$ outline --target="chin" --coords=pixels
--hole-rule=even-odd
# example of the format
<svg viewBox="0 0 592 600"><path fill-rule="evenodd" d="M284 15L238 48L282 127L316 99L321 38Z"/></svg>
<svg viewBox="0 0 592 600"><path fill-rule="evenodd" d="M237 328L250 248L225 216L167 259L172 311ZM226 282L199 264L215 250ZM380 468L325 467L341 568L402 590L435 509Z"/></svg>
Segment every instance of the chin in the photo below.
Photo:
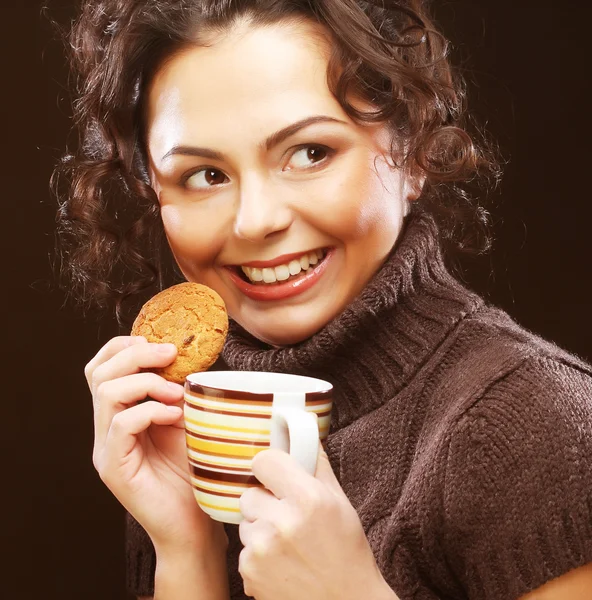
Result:
<svg viewBox="0 0 592 600"><path fill-rule="evenodd" d="M280 324L273 324L268 321L260 324L239 322L240 325L252 335L263 342L276 347L290 346L295 345L311 337L323 328L328 321L321 319L317 319L312 322L310 320L305 327L301 322L284 322Z"/></svg>

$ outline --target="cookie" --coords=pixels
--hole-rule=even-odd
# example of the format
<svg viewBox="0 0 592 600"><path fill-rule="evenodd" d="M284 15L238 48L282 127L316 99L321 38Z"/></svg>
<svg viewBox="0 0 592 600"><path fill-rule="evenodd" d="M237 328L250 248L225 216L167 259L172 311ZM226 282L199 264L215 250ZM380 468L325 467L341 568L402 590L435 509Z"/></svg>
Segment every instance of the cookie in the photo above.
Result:
<svg viewBox="0 0 592 600"><path fill-rule="evenodd" d="M217 359L223 347L228 329L228 318L224 302L216 292L204 285L193 283L183 283L171 287L157 294L144 304L135 320L131 331L132 335L144 336L149 342L172 343L176 345L178 354L174 362L166 367L150 370L170 381L183 384L188 374L207 370Z"/></svg>

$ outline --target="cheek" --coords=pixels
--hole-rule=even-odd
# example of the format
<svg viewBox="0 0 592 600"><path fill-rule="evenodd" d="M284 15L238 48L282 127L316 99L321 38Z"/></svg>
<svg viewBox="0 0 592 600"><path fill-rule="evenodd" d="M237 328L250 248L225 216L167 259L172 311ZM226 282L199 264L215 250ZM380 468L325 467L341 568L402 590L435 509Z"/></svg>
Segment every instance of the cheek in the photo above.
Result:
<svg viewBox="0 0 592 600"><path fill-rule="evenodd" d="M199 211L188 211L172 205L163 205L161 209L161 216L165 232L171 249L181 269L185 272L187 265L202 266L212 261L219 251L220 245L219 239L223 238L217 228L210 226L205 226L203 215L194 214Z"/></svg>
<svg viewBox="0 0 592 600"><path fill-rule="evenodd" d="M317 194L310 213L319 228L342 240L356 240L377 231L390 230L399 221L402 208L399 177L389 171L384 173L379 170L379 175L365 163L355 168L348 169L346 174L332 181L321 194Z"/></svg>

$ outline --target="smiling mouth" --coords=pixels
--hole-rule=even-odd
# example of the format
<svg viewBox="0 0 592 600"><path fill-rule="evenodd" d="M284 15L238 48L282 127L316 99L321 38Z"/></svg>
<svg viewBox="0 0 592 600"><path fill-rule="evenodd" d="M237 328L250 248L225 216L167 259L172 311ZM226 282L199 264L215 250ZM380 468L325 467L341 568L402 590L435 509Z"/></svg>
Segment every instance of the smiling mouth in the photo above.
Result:
<svg viewBox="0 0 592 600"><path fill-rule="evenodd" d="M243 266L232 267L238 275L246 282L252 285L263 286L274 286L295 280L310 273L323 262L326 257L328 252L328 248L324 248L304 253L299 257L282 264L273 267L259 268Z"/></svg>

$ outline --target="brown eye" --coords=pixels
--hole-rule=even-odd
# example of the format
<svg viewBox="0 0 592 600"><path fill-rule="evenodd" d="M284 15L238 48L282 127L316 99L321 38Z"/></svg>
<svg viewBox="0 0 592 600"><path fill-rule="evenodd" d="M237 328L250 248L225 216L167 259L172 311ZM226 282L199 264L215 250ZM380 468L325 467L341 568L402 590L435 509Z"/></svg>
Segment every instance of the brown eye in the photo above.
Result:
<svg viewBox="0 0 592 600"><path fill-rule="evenodd" d="M299 149L293 154L286 168L289 170L296 169L305 169L313 166L326 160L329 154L329 150L323 146L307 146Z"/></svg>
<svg viewBox="0 0 592 600"><path fill-rule="evenodd" d="M218 169L209 168L205 168L197 171L190 175L185 181L185 188L197 190L204 190L221 184L227 183L228 179L224 173Z"/></svg>
<svg viewBox="0 0 592 600"><path fill-rule="evenodd" d="M225 182L225 175L221 171L213 169L209 169L205 171L205 179L208 184L212 185L216 185L221 184Z"/></svg>
<svg viewBox="0 0 592 600"><path fill-rule="evenodd" d="M317 162L325 158L327 154L325 149L323 148L312 147L307 149L307 158L312 162Z"/></svg>

